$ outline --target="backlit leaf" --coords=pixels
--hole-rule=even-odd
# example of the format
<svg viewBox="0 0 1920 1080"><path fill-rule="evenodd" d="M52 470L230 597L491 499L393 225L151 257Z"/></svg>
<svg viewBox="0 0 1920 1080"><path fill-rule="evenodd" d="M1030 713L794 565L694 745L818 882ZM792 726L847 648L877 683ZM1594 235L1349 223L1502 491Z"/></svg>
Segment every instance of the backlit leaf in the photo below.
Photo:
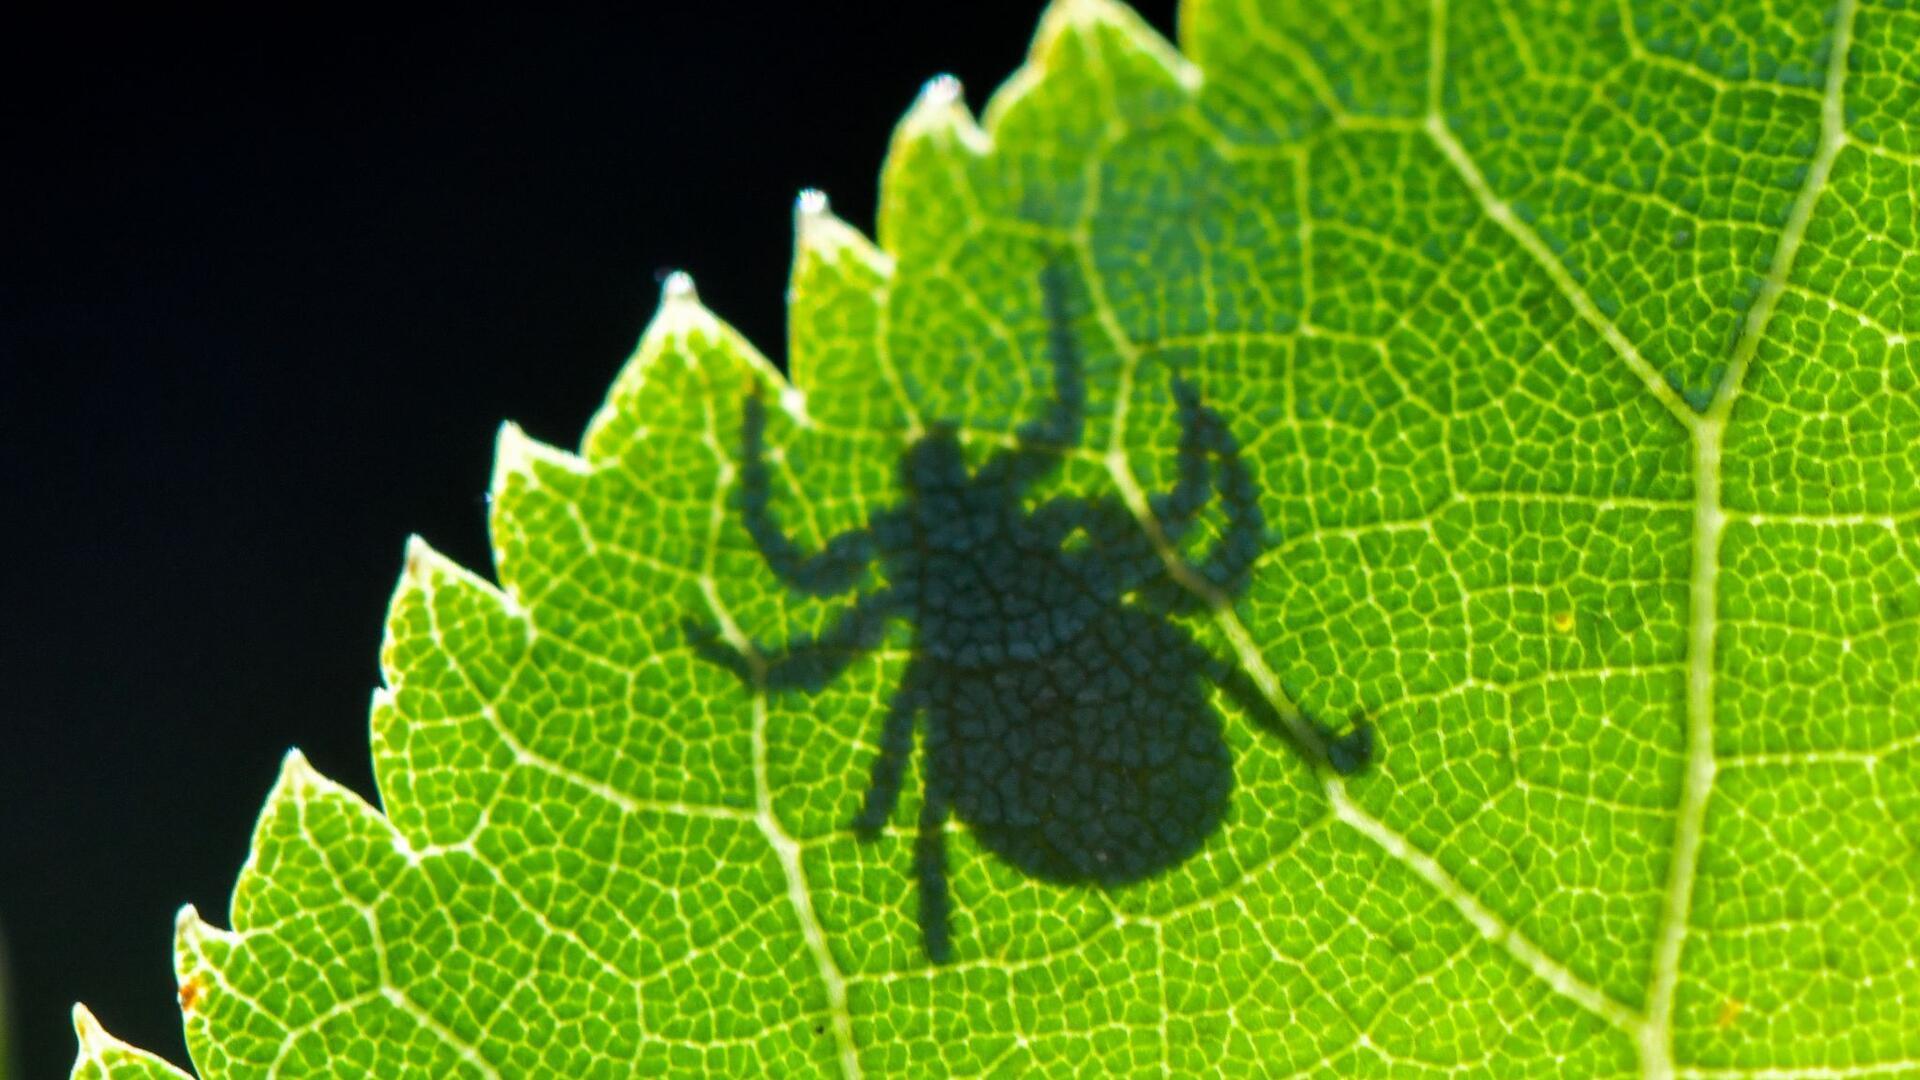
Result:
<svg viewBox="0 0 1920 1080"><path fill-rule="evenodd" d="M900 125L886 163L876 244L802 197L790 312L791 387L677 278L575 454L502 430L491 494L497 585L413 543L394 597L372 718L378 809L291 758L267 804L224 931L183 912L176 953L189 1043L200 1076L531 1076L1125 1073L1888 1076L1920 1071L1920 341L1920 14L1892 0L1684 5L1191 0L1179 52L1109 0L1059 0L1045 16L1030 62L972 120L954 83L936 79ZM1185 717L1200 762L1214 717L1232 775L1222 817L1130 884L1035 877L1045 859L1107 858L1084 824L1026 864L1008 851L1041 826L992 825L990 809L1069 804L1092 759L1066 753L1058 789L1026 790L980 763L1101 687L1120 687L1116 739ZM1051 678L1017 690L930 660L963 602L920 580L911 607L818 668L780 667L783 651L849 617L849 598L806 596L749 516L761 512L805 554L907 506L983 568L1008 671ZM911 698L909 672L933 681L920 729L969 742L945 836L951 918L930 921L914 851L931 770L916 750L879 837L854 835L891 703ZM1008 559L923 492L944 421L970 469L1046 443L1056 465L1013 507L1022 528L1105 507L1082 533ZM1116 570L1135 549L1157 560L1072 626L1124 627L1111 668L1078 671L1091 631L1013 620L1079 565ZM170 1075L81 1017L80 1076ZM1369 764L1343 777L1321 755L1356 711L1378 738ZM1185 534L1164 519L1194 461L1214 486ZM922 542L843 581L871 595L936 550ZM1084 381L1084 431L1046 425L1072 378ZM766 418L759 503L743 424L750 407ZM935 926L950 928L951 958L929 959Z"/></svg>

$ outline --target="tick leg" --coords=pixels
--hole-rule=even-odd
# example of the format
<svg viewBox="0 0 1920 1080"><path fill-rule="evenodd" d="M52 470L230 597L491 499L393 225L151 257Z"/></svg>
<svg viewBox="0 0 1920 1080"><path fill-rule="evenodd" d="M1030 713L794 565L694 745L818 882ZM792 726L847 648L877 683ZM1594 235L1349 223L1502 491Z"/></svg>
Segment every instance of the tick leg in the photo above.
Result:
<svg viewBox="0 0 1920 1080"><path fill-rule="evenodd" d="M1202 403L1197 390L1184 379L1176 377L1172 382L1172 391L1177 407L1181 429L1175 485L1169 492L1151 497L1150 504L1168 537L1177 540L1191 524L1212 493L1212 483L1208 468L1208 455L1233 452L1231 436L1216 411Z"/></svg>
<svg viewBox="0 0 1920 1080"><path fill-rule="evenodd" d="M1229 593L1237 593L1244 585L1246 577L1265 547L1265 521L1258 500L1258 492L1230 434L1222 423L1219 427L1218 476L1217 487L1227 515L1227 528L1196 567L1200 574Z"/></svg>
<svg viewBox="0 0 1920 1080"><path fill-rule="evenodd" d="M855 660L880 642L887 620L898 608L894 593L884 589L862 597L817 638L791 641L783 653L770 657L764 649L756 650L766 658L765 685L768 690L803 689L817 692ZM697 655L709 662L726 668L745 682L753 682L753 661L723 638L715 627L686 621L681 624L688 643Z"/></svg>
<svg viewBox="0 0 1920 1080"><path fill-rule="evenodd" d="M1007 483L1016 494L1058 465L1060 454L1079 445L1084 430L1085 396L1083 365L1074 334L1069 301L1068 272L1057 257L1044 266L1040 278L1047 333L1047 348L1052 368L1052 397L1042 415L1021 425L1016 432L1017 446L993 454L978 475L989 484Z"/></svg>
<svg viewBox="0 0 1920 1080"><path fill-rule="evenodd" d="M1326 747L1328 764L1337 772L1343 775L1352 775L1366 768L1376 755L1376 741L1372 725L1363 713L1355 713L1349 729L1345 734L1328 734Z"/></svg>
<svg viewBox="0 0 1920 1080"><path fill-rule="evenodd" d="M1165 571L1159 553L1133 513L1118 500L1063 497L1044 502L1032 515L1038 540L1050 548L1058 548L1075 532L1084 532L1087 542L1084 549L1065 554L1066 563L1074 569L1074 576L1104 595L1124 593Z"/></svg>
<svg viewBox="0 0 1920 1080"><path fill-rule="evenodd" d="M936 964L948 961L951 951L950 912L944 826L948 813L946 794L935 769L930 767L915 841L914 870L918 888L920 929L929 958ZM918 677L911 665L891 700L882 733L880 753L876 759L862 809L852 826L863 838L870 838L877 834L896 805L902 785L905 766L912 752L914 718L924 703Z"/></svg>
<svg viewBox="0 0 1920 1080"><path fill-rule="evenodd" d="M817 693L855 660L878 645L884 635L887 619L898 610L897 598L891 589L882 589L861 597L817 638L790 641L783 654L769 659L764 683L769 690L800 689Z"/></svg>
<svg viewBox="0 0 1920 1080"><path fill-rule="evenodd" d="M945 793L936 779L930 779L920 817L915 846L915 872L918 883L919 921L925 947L931 961L936 964L945 963L951 956L950 901L944 826L948 813Z"/></svg>
<svg viewBox="0 0 1920 1080"><path fill-rule="evenodd" d="M1168 538L1176 541L1191 525L1212 492L1217 491L1226 509L1227 528L1193 569L1202 577L1231 594L1238 592L1264 545L1265 524L1256 489L1231 432L1217 412L1201 402L1197 391L1186 380L1175 378L1172 388L1180 413L1182 431L1178 462L1178 477L1172 490L1152 498L1150 503ZM1197 605L1198 597L1175 602L1179 610ZM1214 458L1218 476L1209 475L1208 458Z"/></svg>
<svg viewBox="0 0 1920 1080"><path fill-rule="evenodd" d="M1052 367L1053 397L1046 412L1040 417L1023 425L1018 433L1022 441L1059 450L1070 449L1078 445L1083 431L1085 390L1082 367L1069 309L1067 271L1055 260L1042 269L1041 280L1045 319L1047 324L1047 348Z"/></svg>
<svg viewBox="0 0 1920 1080"><path fill-rule="evenodd" d="M742 458L740 500L746 528L766 562L786 585L812 596L828 596L847 591L857 583L873 553L873 539L869 528L850 530L830 539L819 553L804 557L770 514L769 479L764 450L765 407L757 393L749 395L744 403L742 426Z"/></svg>
<svg viewBox="0 0 1920 1080"><path fill-rule="evenodd" d="M914 718L921 705L921 696L910 670L893 696L882 729L879 753L873 765L871 779L864 796L863 806L852 827L864 837L870 838L878 833L892 813L902 786L904 769L912 751Z"/></svg>
<svg viewBox="0 0 1920 1080"><path fill-rule="evenodd" d="M1209 679L1253 718L1262 727L1287 739L1309 764L1324 765L1344 777L1363 771L1375 757L1375 738L1371 724L1363 713L1356 712L1346 732L1340 732L1311 717L1298 705L1299 695L1282 684L1281 691L1287 704L1284 712L1268 699L1240 664L1208 655L1203 665Z"/></svg>

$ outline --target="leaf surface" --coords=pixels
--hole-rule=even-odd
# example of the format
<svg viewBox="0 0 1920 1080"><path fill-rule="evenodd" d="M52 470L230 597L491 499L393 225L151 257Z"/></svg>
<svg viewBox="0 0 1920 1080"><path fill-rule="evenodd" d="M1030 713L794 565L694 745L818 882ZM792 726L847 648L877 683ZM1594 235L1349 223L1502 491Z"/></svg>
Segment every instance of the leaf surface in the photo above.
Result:
<svg viewBox="0 0 1920 1080"><path fill-rule="evenodd" d="M1061 1072L1854 1076L1920 1073L1920 484L1915 312L1920 16L1895 3L1735 4L1714 15L1668 6L1190 1L1179 52L1106 0L1061 0L1045 16L1031 59L973 122L951 81L934 81L899 127L885 167L877 246L803 197L790 305L790 387L677 278L576 455L503 429L491 490L497 586L414 543L393 600L372 719L379 811L292 758L267 804L224 931L184 911L176 945L189 1043L201 1075L447 1076ZM949 821L953 959L928 963L913 849L928 774L917 756L881 837L853 835L888 710L920 640L901 622L820 687L767 690L768 657L845 616L849 600L805 597L780 580L742 518L743 402L767 401L767 512L808 552L902 504L906 457L946 420L977 469L1056 397L1062 332L1084 377L1086 427L1027 505L1075 499L1124 507L1193 601L1170 632L1220 658L1265 701L1209 691L1234 770L1225 820L1193 856L1113 889L1035 879ZM1233 589L1193 570L1232 526L1213 505L1183 541L1161 528L1152 496L1180 482L1183 378L1236 437L1264 525L1256 565ZM1288 737L1359 709L1380 738L1373 766L1343 779ZM74 1075L134 1075L161 1067L91 1039ZM1054 265L1076 283L1064 327L1039 282ZM746 679L694 643L701 626L743 658Z"/></svg>

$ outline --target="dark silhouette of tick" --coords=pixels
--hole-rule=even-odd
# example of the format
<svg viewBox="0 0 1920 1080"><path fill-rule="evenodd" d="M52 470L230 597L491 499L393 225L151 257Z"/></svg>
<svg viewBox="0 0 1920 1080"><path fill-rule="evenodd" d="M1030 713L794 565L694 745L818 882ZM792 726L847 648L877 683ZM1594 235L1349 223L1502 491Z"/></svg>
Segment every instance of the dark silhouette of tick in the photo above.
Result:
<svg viewBox="0 0 1920 1080"><path fill-rule="evenodd" d="M756 394L745 400L739 504L747 530L774 574L801 594L828 596L853 590L877 556L886 584L858 597L820 636L766 651L757 676L768 691L818 691L882 638L889 620L904 619L914 628L911 657L890 699L868 788L852 827L866 839L877 835L896 807L918 717L924 717L925 790L915 847L920 926L928 956L941 963L951 954L944 823L955 812L984 846L1029 875L1056 882L1114 886L1141 880L1194 854L1224 817L1232 784L1232 761L1206 688L1215 684L1257 709L1272 710L1236 666L1217 660L1169 616L1202 610L1207 601L1176 581L1160 545L1175 552L1214 494L1224 507L1224 524L1201 559L1181 567L1225 597L1239 593L1264 543L1258 497L1228 426L1184 379L1171 381L1181 429L1173 487L1148 498L1151 526L1115 498L1053 497L1028 510L1025 497L1082 438L1084 391L1064 275L1051 267L1042 276L1054 384L1051 403L976 471L968 472L955 428L937 423L908 447L900 466L903 501L806 556L784 533L770 513L764 406ZM1363 767L1372 750L1370 732L1364 726L1308 749L1343 774ZM704 628L689 632L700 654L753 681L755 665Z"/></svg>

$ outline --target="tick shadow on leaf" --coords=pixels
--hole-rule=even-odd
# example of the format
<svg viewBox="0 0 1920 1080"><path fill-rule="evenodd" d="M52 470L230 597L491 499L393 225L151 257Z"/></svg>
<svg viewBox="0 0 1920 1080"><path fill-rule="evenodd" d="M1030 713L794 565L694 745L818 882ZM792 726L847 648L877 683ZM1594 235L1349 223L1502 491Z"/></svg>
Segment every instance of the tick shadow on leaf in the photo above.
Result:
<svg viewBox="0 0 1920 1080"><path fill-rule="evenodd" d="M1224 819L1234 767L1207 689L1216 685L1314 761L1346 774L1363 768L1372 754L1371 731L1363 722L1340 736L1282 718L1239 667L1209 653L1172 616L1204 611L1207 601L1176 580L1147 526L1118 498L1056 496L1029 510L1024 497L1083 438L1085 391L1064 273L1052 266L1042 276L1054 392L1042 414L1019 427L1014 442L970 473L954 426L936 423L906 449L899 466L901 501L808 555L787 538L771 514L764 441L765 409L757 393L745 399L738 507L759 553L783 583L800 595L826 597L851 592L878 558L886 585L862 594L819 636L744 655L705 626L687 626L698 654L770 692L817 693L884 637L888 622L903 619L913 628L910 658L889 700L868 787L851 827L864 838L876 838L895 807L919 726L926 779L914 855L923 945L936 963L952 955L944 821L956 813L980 844L1028 875L1052 882L1117 886L1145 879L1192 856ZM1240 594L1265 543L1256 489L1227 425L1186 380L1170 384L1181 430L1173 485L1147 498L1159 535L1176 550L1211 498L1224 508L1225 527L1187 571L1227 598Z"/></svg>

